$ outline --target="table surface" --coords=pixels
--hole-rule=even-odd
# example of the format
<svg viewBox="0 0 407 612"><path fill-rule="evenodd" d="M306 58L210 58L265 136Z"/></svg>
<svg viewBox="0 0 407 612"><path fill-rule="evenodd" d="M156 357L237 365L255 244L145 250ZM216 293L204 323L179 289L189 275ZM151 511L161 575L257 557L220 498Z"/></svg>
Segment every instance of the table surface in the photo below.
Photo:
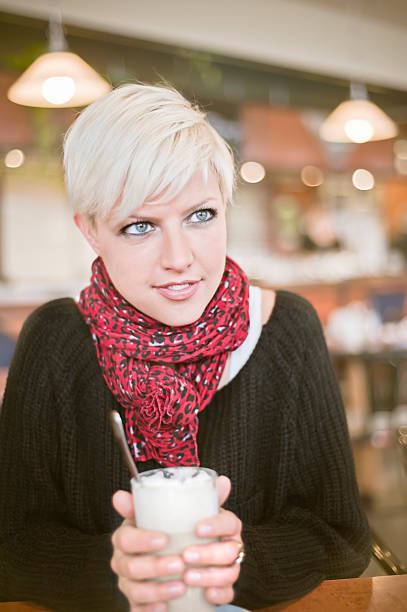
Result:
<svg viewBox="0 0 407 612"><path fill-rule="evenodd" d="M407 612L407 575L396 575L394 576L381 576L370 578L360 578L326 581L314 590L298 600L286 602L265 608L260 612L345 612L393 612Z"/></svg>
<svg viewBox="0 0 407 612"><path fill-rule="evenodd" d="M381 576L370 578L362 578L326 581L314 590L298 600L278 604L265 608L260 612L342 612L346 609L346 612L407 612L407 575L399 575L397 576ZM33 604L18 602L0 603L0 612L49 612L46 608Z"/></svg>

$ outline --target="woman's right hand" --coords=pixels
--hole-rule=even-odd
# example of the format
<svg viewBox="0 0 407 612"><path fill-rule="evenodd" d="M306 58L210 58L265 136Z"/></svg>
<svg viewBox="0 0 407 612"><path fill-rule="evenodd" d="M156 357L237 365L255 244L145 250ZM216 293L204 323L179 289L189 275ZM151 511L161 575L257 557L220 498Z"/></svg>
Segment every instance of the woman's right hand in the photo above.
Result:
<svg viewBox="0 0 407 612"><path fill-rule="evenodd" d="M168 543L168 537L163 533L143 530L136 527L134 519L134 509L132 495L124 491L117 491L113 497L113 505L117 512L124 518L123 522L113 534L112 538L113 548L113 556L111 562L112 569L119 577L118 586L130 602L130 612L164 612L167 608L166 601L180 597L185 593L186 587L182 579L158 581L158 577L183 576L185 565L181 556L161 556L154 554L166 547Z"/></svg>

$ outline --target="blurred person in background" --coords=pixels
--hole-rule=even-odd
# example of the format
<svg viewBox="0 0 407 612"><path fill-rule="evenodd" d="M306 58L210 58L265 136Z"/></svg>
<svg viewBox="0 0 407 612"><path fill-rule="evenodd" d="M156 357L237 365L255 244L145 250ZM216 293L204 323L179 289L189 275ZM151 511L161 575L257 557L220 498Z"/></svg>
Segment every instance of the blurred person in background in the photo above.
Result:
<svg viewBox="0 0 407 612"><path fill-rule="evenodd" d="M0 425L0 600L33 600L59 611L166 610L168 600L184 594L186 585L203 585L209 601L252 609L301 596L326 579L358 576L368 564L370 552L369 529L360 504L344 411L338 386L316 312L306 300L290 292L265 290L250 286L242 269L226 255L226 213L234 185L234 165L230 149L206 120L203 113L172 89L138 84L122 86L86 108L70 128L65 141L66 181L77 225L96 253L90 283L76 301L67 297L44 304L27 319L19 339L8 379ZM138 528L129 491L130 475L112 435L109 416L116 409L124 420L129 447L140 471L166 466L200 465L217 470L220 513L205 524L218 542L200 546L199 572L187 568L188 549L180 557L153 556L166 545L165 533L154 547L152 534ZM243 544L247 553L243 564L235 563ZM182 579L158 580L180 574Z"/></svg>
<svg viewBox="0 0 407 612"><path fill-rule="evenodd" d="M400 252L403 256L406 263L407 263L407 212L401 218L399 227L399 231L397 235L393 238L390 244L391 248L392 248Z"/></svg>
<svg viewBox="0 0 407 612"><path fill-rule="evenodd" d="M0 319L0 407L2 402L10 364L13 356L19 332L23 323L21 319L21 315L13 309L3 309ZM25 314L24 319L27 318Z"/></svg>
<svg viewBox="0 0 407 612"><path fill-rule="evenodd" d="M8 368L10 364L14 351L16 342L11 338L9 334L4 331L0 329L0 368Z"/></svg>

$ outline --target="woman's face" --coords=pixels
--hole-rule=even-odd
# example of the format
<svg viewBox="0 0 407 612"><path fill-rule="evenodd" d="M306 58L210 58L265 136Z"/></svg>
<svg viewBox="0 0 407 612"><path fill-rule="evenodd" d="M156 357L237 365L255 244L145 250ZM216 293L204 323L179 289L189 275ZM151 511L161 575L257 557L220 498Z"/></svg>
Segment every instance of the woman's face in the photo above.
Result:
<svg viewBox="0 0 407 612"><path fill-rule="evenodd" d="M210 171L206 184L201 171L197 171L179 194L171 200L158 203L145 203L124 221L118 224L112 214L105 220L96 219L93 227L81 216L77 214L75 221L97 254L102 258L112 282L123 297L143 313L167 325L176 326L190 324L199 318L218 287L224 271L226 252L226 230L225 207L215 174Z"/></svg>

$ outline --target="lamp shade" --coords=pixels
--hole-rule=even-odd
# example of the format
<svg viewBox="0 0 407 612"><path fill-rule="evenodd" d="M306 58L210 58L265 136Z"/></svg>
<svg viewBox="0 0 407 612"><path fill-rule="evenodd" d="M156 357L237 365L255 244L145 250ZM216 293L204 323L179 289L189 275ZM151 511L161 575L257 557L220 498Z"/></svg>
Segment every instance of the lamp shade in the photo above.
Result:
<svg viewBox="0 0 407 612"><path fill-rule="evenodd" d="M397 125L375 104L369 100L363 99L353 99L342 102L326 119L322 124L320 130L320 134L321 138L327 141L340 143L353 142L361 143L369 141L375 141L384 140L395 137L398 133Z"/></svg>
<svg viewBox="0 0 407 612"><path fill-rule="evenodd" d="M13 84L6 93L9 100L18 104L29 106L54 108L82 106L86 105L100 97L112 89L111 85L83 60L76 54L64 51L46 53L37 58L29 67Z"/></svg>

